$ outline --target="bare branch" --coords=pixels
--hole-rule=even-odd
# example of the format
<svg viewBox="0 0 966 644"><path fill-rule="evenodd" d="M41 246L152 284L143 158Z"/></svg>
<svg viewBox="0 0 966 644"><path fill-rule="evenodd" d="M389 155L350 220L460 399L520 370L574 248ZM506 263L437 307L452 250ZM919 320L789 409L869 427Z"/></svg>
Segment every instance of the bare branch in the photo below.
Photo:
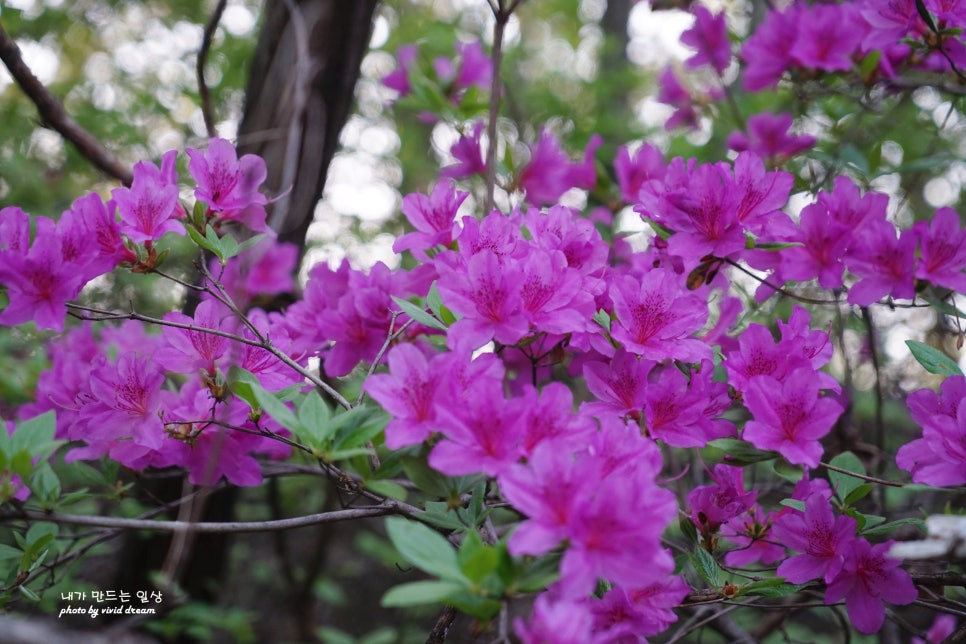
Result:
<svg viewBox="0 0 966 644"><path fill-rule="evenodd" d="M209 138L214 138L217 134L210 90L205 79L205 68L213 37L226 6L228 0L219 0L204 30L203 39L196 61L196 71L199 93L204 121Z"/></svg>
<svg viewBox="0 0 966 644"><path fill-rule="evenodd" d="M240 522L203 522L152 520L99 516L39 512L30 510L0 515L0 522L22 520L46 521L61 524L83 525L132 530L146 530L166 532L227 533L266 532L292 529L312 525L384 516L392 514L407 514L401 505L388 501L382 504L366 507L326 512L280 520Z"/></svg>
<svg viewBox="0 0 966 644"><path fill-rule="evenodd" d="M82 155L94 164L97 168L127 185L131 185L132 175L129 169L125 167L91 134L83 128L66 113L59 99L53 95L33 73L23 60L19 47L0 25L0 57L14 79L27 96L37 108L44 125L53 128L74 145Z"/></svg>

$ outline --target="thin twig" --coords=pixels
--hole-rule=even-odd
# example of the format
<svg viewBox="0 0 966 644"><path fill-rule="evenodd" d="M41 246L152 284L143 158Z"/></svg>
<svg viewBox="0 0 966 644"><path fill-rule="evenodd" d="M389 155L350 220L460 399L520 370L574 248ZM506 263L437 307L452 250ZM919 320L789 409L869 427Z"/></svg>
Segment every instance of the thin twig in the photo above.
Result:
<svg viewBox="0 0 966 644"><path fill-rule="evenodd" d="M227 0L219 0L205 28L202 43L196 61L196 73L202 112L208 136L212 138L217 136L215 124L215 119L210 90L205 79L205 67L213 38L227 4Z"/></svg>
<svg viewBox="0 0 966 644"><path fill-rule="evenodd" d="M306 526L398 514L409 514L403 505L388 500L379 505L326 512L285 519L262 521L234 522L199 522L164 520L158 521L128 518L39 512L30 510L0 515L0 522L23 520L46 521L60 524L83 525L132 530L146 530L164 532L193 531L197 533L235 533L266 532L292 529Z"/></svg>
<svg viewBox="0 0 966 644"><path fill-rule="evenodd" d="M823 462L820 462L819 465L831 471L851 476L869 482L892 487L904 487L905 484L857 473Z"/></svg>
<svg viewBox="0 0 966 644"><path fill-rule="evenodd" d="M446 640L449 629L458 613L454 607L446 606L439 616L435 625L426 641L426 644L443 644Z"/></svg>
<svg viewBox="0 0 966 644"><path fill-rule="evenodd" d="M82 127L67 114L62 104L33 73L22 59L21 50L0 24L0 57L13 78L36 107L44 124L54 129L75 146L82 155L94 164L97 168L128 186L132 181L131 171L120 163L94 136Z"/></svg>
<svg viewBox="0 0 966 644"><path fill-rule="evenodd" d="M724 258L725 262L743 272L758 281L762 284L787 297L806 303L828 305L837 305L841 303L836 300L822 300L796 294L789 291L755 274L736 261L729 258Z"/></svg>
<svg viewBox="0 0 966 644"><path fill-rule="evenodd" d="M310 371L272 344L269 338L258 332L255 339L246 338L229 332L147 316L133 311L126 313L114 312L67 302L69 314L77 319L93 321L121 320L126 319L224 337L240 343L264 349L328 394L345 409L351 409L352 405L337 391ZM93 314L94 315L84 315L76 311Z"/></svg>
<svg viewBox="0 0 966 644"><path fill-rule="evenodd" d="M400 311L392 311L389 329L389 333L386 340L381 347L372 361L365 379L372 375L393 342L416 321L411 319L405 323L398 329L394 330L395 321L402 312ZM361 387L359 395L355 402L355 406L359 406L362 402L365 396L365 389Z"/></svg>
<svg viewBox="0 0 966 644"><path fill-rule="evenodd" d="M494 26L492 52L492 73L487 132L488 142L486 164L486 199L484 213L489 213L494 208L495 200L497 140L497 123L501 98L501 80L502 48L505 28L510 16L510 12L506 11L501 0L499 7L495 7L491 4L495 21Z"/></svg>

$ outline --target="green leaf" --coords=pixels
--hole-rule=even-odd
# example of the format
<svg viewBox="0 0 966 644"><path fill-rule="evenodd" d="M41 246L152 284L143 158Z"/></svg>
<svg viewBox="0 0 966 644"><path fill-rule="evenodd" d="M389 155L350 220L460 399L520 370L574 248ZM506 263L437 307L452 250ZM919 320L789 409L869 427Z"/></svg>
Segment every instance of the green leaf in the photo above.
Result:
<svg viewBox="0 0 966 644"><path fill-rule="evenodd" d="M866 483L854 488L843 500L844 505L853 505L866 496L872 491L873 487L870 483Z"/></svg>
<svg viewBox="0 0 966 644"><path fill-rule="evenodd" d="M759 250L772 251L776 251L802 246L801 242L757 242L754 247Z"/></svg>
<svg viewBox="0 0 966 644"><path fill-rule="evenodd" d="M516 584L520 591L525 593L540 592L559 579L559 572L560 554L552 554L547 556L540 557L524 565L516 577Z"/></svg>
<svg viewBox="0 0 966 644"><path fill-rule="evenodd" d="M277 422L287 429L300 436L311 432L301 424L293 411L283 402L274 395L266 390L256 381L248 383L251 389L251 392L260 407Z"/></svg>
<svg viewBox="0 0 966 644"><path fill-rule="evenodd" d="M457 515L455 511L449 509L447 503L443 502L427 502L425 511L419 514L419 519L448 530L465 530L466 526Z"/></svg>
<svg viewBox="0 0 966 644"><path fill-rule="evenodd" d="M34 456L40 455L39 451L51 444L55 443L54 439L56 426L56 418L53 410L45 413L18 424L13 435L13 449L26 449ZM63 444L63 440L56 445Z"/></svg>
<svg viewBox="0 0 966 644"><path fill-rule="evenodd" d="M607 312L600 308L595 314L593 318L596 323L604 329L610 333L612 321L610 316Z"/></svg>
<svg viewBox="0 0 966 644"><path fill-rule="evenodd" d="M409 456L401 459L401 463L406 476L422 491L439 498L450 498L460 488L456 480L450 478L429 467L424 458Z"/></svg>
<svg viewBox="0 0 966 644"><path fill-rule="evenodd" d="M462 612L481 620L489 620L499 612L501 608L501 602L491 598L464 591L457 593L449 598L446 603L450 604Z"/></svg>
<svg viewBox="0 0 966 644"><path fill-rule="evenodd" d="M955 306L939 298L929 294L928 293L921 295L930 305L942 314L957 318L966 319L966 313Z"/></svg>
<svg viewBox="0 0 966 644"><path fill-rule="evenodd" d="M237 245L233 256L241 254L255 246L265 238L265 234L263 233L250 238Z"/></svg>
<svg viewBox="0 0 966 644"><path fill-rule="evenodd" d="M915 5L918 13L925 23L930 29L934 33L938 31L937 27L932 16L927 9L923 0L915 0Z"/></svg>
<svg viewBox="0 0 966 644"><path fill-rule="evenodd" d="M852 492L864 484L862 479L828 469L828 473L829 479L838 497L844 502ZM850 472L854 472L861 475L865 475L865 469L861 462L856 455L851 452L843 452L830 461L830 465Z"/></svg>
<svg viewBox="0 0 966 644"><path fill-rule="evenodd" d="M251 407L254 412L262 409L253 391L253 384L258 384L257 380L253 374L233 364L229 369L226 376L226 382L234 395L245 402Z"/></svg>
<svg viewBox="0 0 966 644"><path fill-rule="evenodd" d="M888 534L900 527L906 525L913 525L919 529L923 534L927 533L925 522L921 519L915 518L905 518L894 521L880 524L863 531L862 536L878 536Z"/></svg>
<svg viewBox="0 0 966 644"><path fill-rule="evenodd" d="M58 498L61 493L61 485L59 479L53 470L49 463L45 462L36 468L27 483L31 491L44 501L52 501Z"/></svg>
<svg viewBox="0 0 966 644"><path fill-rule="evenodd" d="M31 601L36 602L41 602L41 597L36 593L25 586L21 585L18 588L21 593L25 597Z"/></svg>
<svg viewBox="0 0 966 644"><path fill-rule="evenodd" d="M743 465L774 459L780 456L775 452L759 450L749 443L742 440L731 438L723 438L708 442L709 446L720 450L732 458L728 459L728 464Z"/></svg>
<svg viewBox="0 0 966 644"><path fill-rule="evenodd" d="M221 245L215 234L214 241L207 235L209 231L214 234L213 229L209 226L206 228L206 235L201 235L192 225L187 227L189 236L198 246L212 253L221 259Z"/></svg>
<svg viewBox="0 0 966 644"><path fill-rule="evenodd" d="M806 510L804 502L799 500L793 499L784 499L780 501L781 505L795 509L805 513L805 509Z"/></svg>
<svg viewBox="0 0 966 644"><path fill-rule="evenodd" d="M466 532L458 554L458 561L461 569L466 578L476 583L480 582L489 574L496 571L499 561L498 553L495 548L486 545L476 530Z"/></svg>
<svg viewBox="0 0 966 644"><path fill-rule="evenodd" d="M399 552L411 563L421 570L448 580L461 582L465 579L458 564L457 555L451 543L440 534L425 525L399 517L391 517L386 520L386 527L390 540Z"/></svg>
<svg viewBox="0 0 966 644"><path fill-rule="evenodd" d="M401 311L420 324L427 327L445 331L447 330L447 326L420 307L408 301L396 296L392 296L393 301L399 306Z"/></svg>
<svg viewBox="0 0 966 644"><path fill-rule="evenodd" d="M867 77L877 69L881 58L881 50L874 50L864 57L860 64L860 76ZM880 154L881 152L881 145L880 147Z"/></svg>
<svg viewBox="0 0 966 644"><path fill-rule="evenodd" d="M696 527L690 518L682 515L679 520L679 527L683 535L692 543L697 544L698 542L698 536Z"/></svg>
<svg viewBox="0 0 966 644"><path fill-rule="evenodd" d="M334 444L334 449L340 449L364 446L384 430L390 418L383 410L367 407L363 405L336 416L334 420L339 421L345 417L352 415L352 423L346 423L350 426L344 432L340 432ZM339 429L342 429L343 422L339 422Z"/></svg>
<svg viewBox="0 0 966 644"><path fill-rule="evenodd" d="M20 559L23 555L23 550L4 544L0 544L0 561L11 559Z"/></svg>
<svg viewBox="0 0 966 644"><path fill-rule="evenodd" d="M705 582L711 587L716 589L720 587L720 574L721 570L718 564L710 553L703 548L697 548L690 556L691 562L695 569Z"/></svg>
<svg viewBox="0 0 966 644"><path fill-rule="evenodd" d="M332 435L335 431L335 427L330 423L331 417L331 411L325 403L318 391L312 390L298 402L298 421L305 429L305 435L300 437L318 446L324 444Z"/></svg>
<svg viewBox="0 0 966 644"><path fill-rule="evenodd" d="M740 596L748 595L770 597L781 597L794 594L804 589L808 584L795 584L785 583L784 578L773 578L750 583L745 585L740 588Z"/></svg>
<svg viewBox="0 0 966 644"><path fill-rule="evenodd" d="M452 311L444 305L434 280L430 288L426 298L427 305L436 317L448 326L455 322L456 318Z"/></svg>
<svg viewBox="0 0 966 644"><path fill-rule="evenodd" d="M906 343L914 357L926 371L934 374L947 376L964 374L956 362L939 350L924 343L911 340L907 340Z"/></svg>
<svg viewBox="0 0 966 644"><path fill-rule="evenodd" d="M406 488L392 481L376 479L368 479L365 483L366 488L375 493L386 497L404 501L407 499L408 495Z"/></svg>
<svg viewBox="0 0 966 644"><path fill-rule="evenodd" d="M205 228L205 238L208 243L213 246L215 254L224 262L224 245L221 238L220 239L215 230L210 225Z"/></svg>
<svg viewBox="0 0 966 644"><path fill-rule="evenodd" d="M208 206L205 202L198 200L195 203L192 209L191 223L193 225L189 227L202 228L205 224L205 222Z"/></svg>
<svg viewBox="0 0 966 644"><path fill-rule="evenodd" d="M453 581L432 580L406 583L392 588L382 597L381 602L382 607L401 607L440 603L463 590L464 586Z"/></svg>

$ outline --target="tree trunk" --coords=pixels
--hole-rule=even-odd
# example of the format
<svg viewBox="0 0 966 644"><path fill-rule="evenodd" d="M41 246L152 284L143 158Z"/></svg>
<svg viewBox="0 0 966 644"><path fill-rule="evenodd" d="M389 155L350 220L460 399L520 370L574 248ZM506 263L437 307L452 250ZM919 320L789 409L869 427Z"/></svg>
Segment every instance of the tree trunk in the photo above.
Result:
<svg viewBox="0 0 966 644"><path fill-rule="evenodd" d="M238 140L240 153L256 153L265 159L268 169L267 190L278 199L269 209L269 222L281 241L302 245L324 186L327 170L338 145L339 133L348 117L361 62L367 50L377 0L271 0L266 2L264 22L251 70L243 120L240 126Z"/></svg>

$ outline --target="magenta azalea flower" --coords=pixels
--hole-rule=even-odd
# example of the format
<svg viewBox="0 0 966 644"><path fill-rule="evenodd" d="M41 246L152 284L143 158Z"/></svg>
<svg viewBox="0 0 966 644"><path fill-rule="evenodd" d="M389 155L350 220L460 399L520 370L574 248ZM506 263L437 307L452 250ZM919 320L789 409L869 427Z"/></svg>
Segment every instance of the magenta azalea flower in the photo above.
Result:
<svg viewBox="0 0 966 644"><path fill-rule="evenodd" d="M851 5L823 5L812 5L798 23L797 37L789 53L792 60L802 67L810 68L826 71L846 71L851 69L853 65L852 56L857 50L865 35L866 24L859 17L857 8Z"/></svg>
<svg viewBox="0 0 966 644"><path fill-rule="evenodd" d="M626 203L637 203L641 187L647 182L653 180L662 182L667 170L663 153L651 144L645 143L639 147L632 158L628 146L621 146L614 161L614 167L622 197Z"/></svg>
<svg viewBox="0 0 966 644"><path fill-rule="evenodd" d="M728 521L722 528L722 535L739 547L725 554L725 562L730 566L744 567L757 561L767 565L785 559L785 547L774 542L771 527L777 513L765 513L759 505L755 505L745 514Z"/></svg>
<svg viewBox="0 0 966 644"><path fill-rule="evenodd" d="M505 399L499 387L486 383L461 400L455 400L438 408L439 427L446 439L438 442L429 454L428 462L431 467L452 477L482 472L490 476L497 476L519 459L519 445L523 438L524 426L522 420L526 412L523 399Z"/></svg>
<svg viewBox="0 0 966 644"><path fill-rule="evenodd" d="M930 222L920 221L913 226L920 238L920 258L915 271L915 277L958 292L966 292L966 275L962 272L966 265L966 230L963 230L958 213L951 208L945 207L938 210Z"/></svg>
<svg viewBox="0 0 966 644"><path fill-rule="evenodd" d="M458 41L455 47L460 60L459 68L454 83L455 88L462 89L474 86L484 89L488 88L491 82L493 73L493 62L486 54L478 40L468 42Z"/></svg>
<svg viewBox="0 0 966 644"><path fill-rule="evenodd" d="M455 164L446 166L441 169L439 175L446 178L459 179L477 175L483 176L486 172L486 163L483 155L481 139L485 125L484 121L477 121L470 132L461 134L459 140L450 147L450 152L456 160Z"/></svg>
<svg viewBox="0 0 966 644"><path fill-rule="evenodd" d="M178 201L179 192L175 167L177 152L169 151L162 158L161 169L147 161L138 162L133 169L133 180L130 188L117 188L112 191L112 198L117 207L120 220L120 232L136 243L157 240L170 231L180 235L185 235L184 225L178 220L184 213Z"/></svg>
<svg viewBox="0 0 966 644"><path fill-rule="evenodd" d="M61 239L52 220L41 217L37 223L37 232L30 248L26 250L21 234L11 235L7 240L8 250L0 250L0 277L7 288L8 305L0 314L0 325L18 325L32 320L41 329L63 330L68 301L78 296L84 284L84 274L64 259ZM12 250L15 244L19 250Z"/></svg>
<svg viewBox="0 0 966 644"><path fill-rule="evenodd" d="M728 147L739 152L748 150L777 164L813 146L816 141L815 137L807 135L794 135L787 133L793 122L792 115L785 113L778 114L761 113L750 116L747 125L747 134L735 131L726 138Z"/></svg>
<svg viewBox="0 0 966 644"><path fill-rule="evenodd" d="M439 425L436 418L436 394L444 374L439 370L438 365L431 365L425 354L412 344L401 344L392 349L388 355L389 373L370 375L365 382L365 391L377 401L393 418L385 429L387 447L394 449L421 443L437 430Z"/></svg>
<svg viewBox="0 0 966 644"><path fill-rule="evenodd" d="M862 538L851 540L843 550L844 563L839 573L829 583L825 597L826 603L833 603L844 598L850 620L859 632L868 634L876 632L881 628L885 615L884 602L902 605L911 603L917 599L918 592L908 573L899 567L900 561L887 557L892 541L872 545Z"/></svg>
<svg viewBox="0 0 966 644"><path fill-rule="evenodd" d="M403 45L396 52L397 68L385 76L382 80L383 85L398 92L401 98L411 93L411 86L409 82L409 70L415 61L418 55L418 47L415 45Z"/></svg>
<svg viewBox="0 0 966 644"><path fill-rule="evenodd" d="M746 491L743 482L743 468L719 464L714 467L712 478L714 484L696 487L687 495L687 502L691 509L690 514L691 519L703 535L710 535L718 531L723 524L747 511L754 504L758 491Z"/></svg>
<svg viewBox="0 0 966 644"><path fill-rule="evenodd" d="M269 200L259 192L259 188L266 178L267 171L264 160L255 155L245 155L238 159L235 147L225 139L211 138L206 151L188 148L189 163L188 170L197 183L195 195L198 200L204 202L222 221L239 221L252 230L258 232L267 231L265 205Z"/></svg>
<svg viewBox="0 0 966 644"><path fill-rule="evenodd" d="M104 362L90 372L90 390L94 401L85 406L81 412L86 428L83 436L71 436L76 439L81 438L93 446L110 451L111 457L135 469L139 469L148 463L140 460L161 446L164 440L164 428L158 413L161 407L161 389L164 379L159 367L149 360L131 353L122 353L115 364Z"/></svg>
<svg viewBox="0 0 966 644"><path fill-rule="evenodd" d="M616 413L620 415L629 415L635 419L639 417L646 401L645 393L648 385L647 376L656 364L652 361L639 359L641 357L620 348L610 363L598 362L586 362L583 367L583 374L589 390L599 400L582 404L582 409L590 413Z"/></svg>
<svg viewBox="0 0 966 644"><path fill-rule="evenodd" d="M453 183L440 181L434 188L430 196L419 193L410 193L402 199L402 212L416 231L402 235L393 243L393 252L398 253L409 250L422 260L427 261L426 251L438 245L448 246L459 236L460 230L455 221L457 211L469 193L455 190Z"/></svg>
<svg viewBox="0 0 966 644"><path fill-rule="evenodd" d="M923 425L923 437L901 447L896 456L897 465L904 470L910 471L914 482L938 486L954 486L966 483L966 399L960 399L954 413L949 415L940 412L921 420L921 414L914 414L914 418ZM914 404L913 397L924 392L919 390L909 397L909 406L912 411ZM961 381L963 376L954 376L947 379ZM950 386L950 390L961 387ZM944 394L946 389L944 382Z"/></svg>
<svg viewBox="0 0 966 644"><path fill-rule="evenodd" d="M819 390L820 385L811 369L803 368L793 371L782 383L768 375L752 377L744 394L744 403L755 418L746 424L742 436L759 449L777 451L791 463L817 467L823 452L819 439L827 434L843 411L841 405L830 398L821 396Z"/></svg>
<svg viewBox="0 0 966 644"><path fill-rule="evenodd" d="M278 453L280 445L284 454L288 448L271 439L205 422L214 413L216 420L237 426L246 425L249 410L245 404L232 399L216 404L208 390L192 381L179 392L164 392L167 402L163 418L169 438L151 462L155 467L176 466L187 469L189 482L195 485L213 486L223 477L230 483L240 486L256 486L262 482L261 466L250 453L264 451Z"/></svg>
<svg viewBox="0 0 966 644"><path fill-rule="evenodd" d="M612 330L613 339L624 345L626 349L647 359L663 360L669 357L690 362L711 359L712 353L709 346L691 336L703 327L707 319L707 305L704 299L682 288L679 276L665 269L654 269L645 275L639 283L632 276L615 277L609 291L618 318Z"/></svg>
<svg viewBox="0 0 966 644"><path fill-rule="evenodd" d="M586 601L561 597L552 597L548 591L540 594L535 601L529 623L519 618L514 623L514 631L523 644L586 644L593 641L594 617L590 611Z"/></svg>
<svg viewBox="0 0 966 644"><path fill-rule="evenodd" d="M812 493L805 501L805 512L787 511L779 515L772 528L774 539L800 554L789 558L780 565L776 574L792 583L802 583L814 579L822 579L828 583L841 571L845 558L846 545L855 540L856 521L845 515L835 517L829 501L822 493Z"/></svg>
<svg viewBox="0 0 966 644"><path fill-rule="evenodd" d="M801 212L799 233L791 241L800 243L803 245L784 249L781 258L781 275L787 279L804 281L817 278L822 288L833 289L843 286L842 276L844 269L843 259L845 252L852 240L852 231L833 219L828 209L820 203L807 205Z"/></svg>
<svg viewBox="0 0 966 644"><path fill-rule="evenodd" d="M903 230L897 239L895 226L889 221L875 220L865 226L862 233L849 248L846 265L851 272L862 279L849 289L848 302L862 306L867 306L884 297L911 299L915 297L914 269L916 264L915 255L918 238L916 231L911 229Z"/></svg>
<svg viewBox="0 0 966 644"><path fill-rule="evenodd" d="M529 332L529 324L523 313L518 284L509 277L514 271L508 271L509 258L504 262L493 252L484 250L469 258L464 274L441 270L438 289L446 305L455 313L465 316L450 328L448 340L452 347L475 350L494 339L502 344L513 345Z"/></svg>
<svg viewBox="0 0 966 644"><path fill-rule="evenodd" d="M584 160L580 163L572 163L553 134L548 130L543 130L537 143L531 147L531 160L521 172L519 178L519 185L525 191L527 202L538 206L555 204L562 194L571 188L590 189L594 187L596 180L596 172L594 164L594 152L603 142L597 134L591 138L584 152Z"/></svg>
<svg viewBox="0 0 966 644"><path fill-rule="evenodd" d="M752 92L775 87L792 62L791 51L796 41L803 11L798 4L794 4L783 12L769 11L754 33L744 44L741 51L741 58L746 64L743 80L744 89Z"/></svg>
<svg viewBox="0 0 966 644"><path fill-rule="evenodd" d="M674 366L665 366L651 372L649 377L650 383L646 391L645 417L647 433L653 438L675 447L705 447L710 440L734 435L735 429L731 421L715 418L730 406L727 384L712 381L713 367L710 361L704 361L698 370L692 371L690 379Z"/></svg>
<svg viewBox="0 0 966 644"><path fill-rule="evenodd" d="M695 20L694 25L682 34L680 39L682 43L696 50L696 53L685 61L686 68L695 68L705 65L711 65L720 76L730 63L731 56L730 41L724 13L713 14L706 8L700 5L693 8Z"/></svg>

